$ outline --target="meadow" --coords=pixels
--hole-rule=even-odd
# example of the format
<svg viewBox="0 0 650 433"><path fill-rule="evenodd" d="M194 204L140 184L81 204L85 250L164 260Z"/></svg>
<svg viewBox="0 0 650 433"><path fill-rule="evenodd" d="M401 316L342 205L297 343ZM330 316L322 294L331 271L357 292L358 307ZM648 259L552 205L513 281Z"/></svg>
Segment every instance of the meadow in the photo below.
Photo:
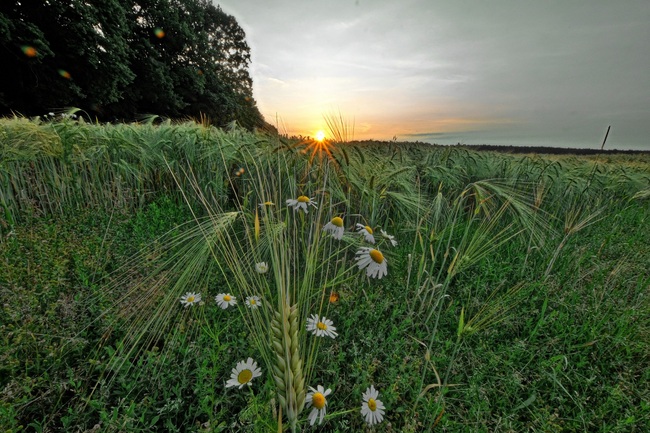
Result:
<svg viewBox="0 0 650 433"><path fill-rule="evenodd" d="M346 142L344 123L333 124L333 141L300 141L231 127L223 130L199 123L92 124L68 117L50 122L20 118L0 119L0 430L6 432L190 432L248 431L415 432L643 432L650 431L650 155L518 155L417 143Z"/></svg>

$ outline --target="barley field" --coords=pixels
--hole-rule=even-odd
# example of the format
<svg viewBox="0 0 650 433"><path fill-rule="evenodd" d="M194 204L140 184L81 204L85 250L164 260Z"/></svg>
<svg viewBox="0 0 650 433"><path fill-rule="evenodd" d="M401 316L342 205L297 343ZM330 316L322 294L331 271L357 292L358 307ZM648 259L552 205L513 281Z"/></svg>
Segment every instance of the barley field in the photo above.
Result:
<svg viewBox="0 0 650 433"><path fill-rule="evenodd" d="M303 141L231 127L223 130L198 123L95 124L69 118L49 121L20 118L0 119L0 430L4 432L193 432L247 431L414 432L650 432L650 156L602 154L592 156L512 154L473 150L469 147L393 142L347 142L344 125L332 119L335 140Z"/></svg>

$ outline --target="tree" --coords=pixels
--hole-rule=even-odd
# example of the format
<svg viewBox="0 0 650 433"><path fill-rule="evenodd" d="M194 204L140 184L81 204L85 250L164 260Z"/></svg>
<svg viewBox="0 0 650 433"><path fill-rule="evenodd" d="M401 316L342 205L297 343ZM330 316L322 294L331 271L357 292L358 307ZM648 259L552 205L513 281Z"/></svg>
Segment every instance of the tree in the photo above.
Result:
<svg viewBox="0 0 650 433"><path fill-rule="evenodd" d="M252 96L252 81L248 71L251 51L245 40L245 34L234 18L206 0L20 0L0 5L0 54L8 60L7 67L0 69L0 113L7 114L14 110L26 115L35 115L67 106L79 107L102 120L117 119L131 120L142 114L156 114L168 117L197 117L204 115L221 126L234 120L249 128L265 124Z"/></svg>
<svg viewBox="0 0 650 433"><path fill-rule="evenodd" d="M4 22L4 31L0 36L0 48L2 57L8 60L6 67L2 68L1 99L2 111L14 110L31 115L77 103L89 107L118 101L125 86L133 80L133 74L129 69L126 61L128 49L124 35L128 29L123 8L118 0L106 0L93 5L80 0L54 1L21 0L13 2L5 2L0 10L0 21Z"/></svg>

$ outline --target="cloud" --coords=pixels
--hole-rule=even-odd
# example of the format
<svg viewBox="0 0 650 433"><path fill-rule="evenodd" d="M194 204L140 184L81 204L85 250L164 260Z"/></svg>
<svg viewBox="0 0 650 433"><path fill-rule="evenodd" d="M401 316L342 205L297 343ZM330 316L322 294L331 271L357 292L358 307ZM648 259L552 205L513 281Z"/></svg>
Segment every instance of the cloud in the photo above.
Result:
<svg viewBox="0 0 650 433"><path fill-rule="evenodd" d="M267 77L266 79L271 85L283 87L287 87L287 83L285 81L275 78L271 77Z"/></svg>
<svg viewBox="0 0 650 433"><path fill-rule="evenodd" d="M629 0L621 4L604 0L585 2L496 0L489 2L454 2L423 0L374 0L311 2L280 0L266 7L255 0L227 0L218 2L244 26L252 52L255 96L263 113L279 113L296 128L313 129L329 106L337 106L343 113L368 126L361 134L377 134L376 138L391 138L395 134L456 134L446 138L486 141L550 141L588 144L598 140L607 124L614 123L610 139L624 146L646 146L650 137L647 73L650 68L650 3L645 0Z"/></svg>

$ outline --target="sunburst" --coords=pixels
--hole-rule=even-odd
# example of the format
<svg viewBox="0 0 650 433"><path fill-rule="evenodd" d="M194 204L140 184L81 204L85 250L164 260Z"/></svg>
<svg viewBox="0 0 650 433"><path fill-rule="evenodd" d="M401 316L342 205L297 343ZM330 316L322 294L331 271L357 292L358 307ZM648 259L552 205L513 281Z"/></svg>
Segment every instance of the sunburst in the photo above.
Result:
<svg viewBox="0 0 650 433"><path fill-rule="evenodd" d="M300 143L306 146L303 151L305 153L310 153L310 164L314 159L317 155L320 159L324 155L330 160L334 159L330 148L333 143L327 139L325 132L322 130L318 130L314 137Z"/></svg>

